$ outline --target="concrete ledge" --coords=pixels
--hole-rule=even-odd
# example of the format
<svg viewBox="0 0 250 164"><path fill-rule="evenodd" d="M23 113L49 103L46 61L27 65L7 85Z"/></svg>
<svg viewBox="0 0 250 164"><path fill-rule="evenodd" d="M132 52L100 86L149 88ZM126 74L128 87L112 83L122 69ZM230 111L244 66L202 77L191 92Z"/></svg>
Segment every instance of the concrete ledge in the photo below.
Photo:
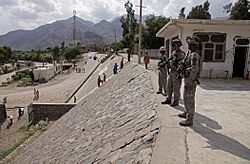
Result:
<svg viewBox="0 0 250 164"><path fill-rule="evenodd" d="M41 120L47 120L54 121L58 119L66 113L76 105L75 103L33 103L28 106L28 114L29 122L33 124L34 124L40 121Z"/></svg>

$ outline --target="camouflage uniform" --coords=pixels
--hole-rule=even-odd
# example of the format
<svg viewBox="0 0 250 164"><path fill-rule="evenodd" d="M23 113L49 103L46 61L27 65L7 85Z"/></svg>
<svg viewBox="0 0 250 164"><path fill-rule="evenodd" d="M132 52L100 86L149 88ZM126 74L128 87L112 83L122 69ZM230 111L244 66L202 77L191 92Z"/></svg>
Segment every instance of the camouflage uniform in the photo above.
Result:
<svg viewBox="0 0 250 164"><path fill-rule="evenodd" d="M187 115L186 116L187 119L193 120L194 113L195 111L195 96L196 88L200 71L201 63L200 55L196 52L192 52L189 56L188 58L187 56L186 65L188 66L185 72L184 73L184 84L185 82L184 91L184 103Z"/></svg>
<svg viewBox="0 0 250 164"><path fill-rule="evenodd" d="M167 68L167 61L168 57L167 53L165 53L160 57L160 61L158 62L159 72L158 80L159 86L159 91L157 92L162 93L162 88L164 91L164 93L167 93L167 77L168 73Z"/></svg>
<svg viewBox="0 0 250 164"><path fill-rule="evenodd" d="M174 92L174 98L173 105L174 103L178 105L180 98L180 90L181 86L182 78L178 77L178 72L176 71L180 62L184 59L185 55L185 54L182 50L178 51L179 52L173 51L172 55L173 60L170 60L169 65L170 69L170 73L168 78L167 87L168 92L167 93L167 97L166 101L170 101L171 102L172 95Z"/></svg>
<svg viewBox="0 0 250 164"><path fill-rule="evenodd" d="M193 119L195 111L195 94L197 85L199 81L198 82L199 75L201 71L201 66L202 64L200 55L197 46L198 48L199 42L199 38L195 36L191 36L193 37L187 37L187 42L190 46L192 45L193 47L191 51L191 53L188 53L184 60L185 69L184 70L184 100L185 112L181 114L179 114L179 117L186 118L186 120L181 122L180 123L181 126L192 126L193 124Z"/></svg>

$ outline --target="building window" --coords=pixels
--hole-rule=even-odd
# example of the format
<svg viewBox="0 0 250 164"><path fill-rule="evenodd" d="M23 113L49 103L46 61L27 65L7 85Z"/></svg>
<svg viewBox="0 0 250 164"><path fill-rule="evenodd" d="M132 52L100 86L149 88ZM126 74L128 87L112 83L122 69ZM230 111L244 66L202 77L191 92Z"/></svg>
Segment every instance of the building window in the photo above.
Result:
<svg viewBox="0 0 250 164"><path fill-rule="evenodd" d="M201 42L202 46L202 58L204 62L224 62L225 60L225 54L226 38L226 34L224 33L195 33L193 34L199 37L200 37Z"/></svg>
<svg viewBox="0 0 250 164"><path fill-rule="evenodd" d="M247 39L237 39L236 42L237 45L244 45L242 46L247 45L249 44L249 40Z"/></svg>

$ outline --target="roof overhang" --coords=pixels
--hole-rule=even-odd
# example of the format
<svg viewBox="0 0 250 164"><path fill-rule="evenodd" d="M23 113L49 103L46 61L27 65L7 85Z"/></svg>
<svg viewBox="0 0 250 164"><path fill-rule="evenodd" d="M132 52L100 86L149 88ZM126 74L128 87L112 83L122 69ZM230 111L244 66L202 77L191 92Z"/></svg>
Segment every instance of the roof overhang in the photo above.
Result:
<svg viewBox="0 0 250 164"><path fill-rule="evenodd" d="M180 25L191 24L195 25L193 24L214 25L248 25L250 28L250 20L212 20L194 19L172 19L162 28L159 31L156 35L156 37L163 37L163 39L166 35L166 34L170 33L174 30L175 30L182 26Z"/></svg>
<svg viewBox="0 0 250 164"><path fill-rule="evenodd" d="M177 27L175 23L173 20L170 20L164 27L159 30L159 31L156 35L156 37L162 37L163 38L170 33L178 29L178 25Z"/></svg>

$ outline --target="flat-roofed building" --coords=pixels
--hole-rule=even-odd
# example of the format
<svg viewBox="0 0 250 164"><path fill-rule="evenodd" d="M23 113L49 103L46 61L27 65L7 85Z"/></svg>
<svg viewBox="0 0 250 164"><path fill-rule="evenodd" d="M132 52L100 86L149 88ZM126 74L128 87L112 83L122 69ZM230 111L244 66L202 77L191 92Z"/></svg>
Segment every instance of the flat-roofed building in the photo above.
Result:
<svg viewBox="0 0 250 164"><path fill-rule="evenodd" d="M173 19L168 22L155 36L164 38L167 51L171 54L171 43L172 39L178 38L182 40L183 44L182 48L186 53L188 49L186 42L186 37L191 35L195 35L199 36L201 40L202 50L202 57L203 63L201 76L211 78L241 78L250 79L249 71L250 73L250 50L249 52L250 44L250 20L210 20L188 19Z"/></svg>

